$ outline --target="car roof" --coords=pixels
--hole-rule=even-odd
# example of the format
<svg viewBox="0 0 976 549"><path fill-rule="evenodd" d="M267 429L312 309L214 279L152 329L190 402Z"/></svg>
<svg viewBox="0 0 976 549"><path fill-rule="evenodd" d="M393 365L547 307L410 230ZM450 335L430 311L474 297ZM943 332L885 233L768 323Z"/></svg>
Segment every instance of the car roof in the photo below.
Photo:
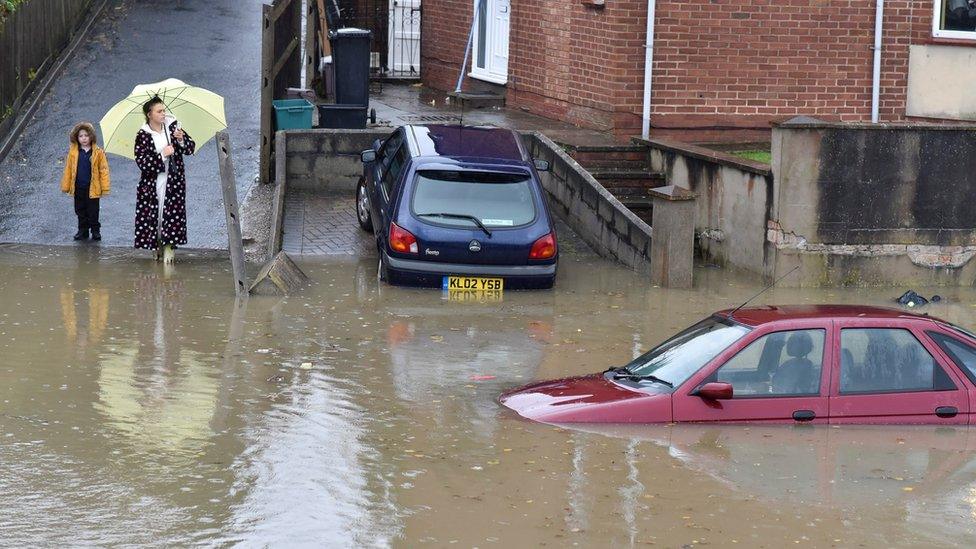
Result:
<svg viewBox="0 0 976 549"><path fill-rule="evenodd" d="M507 161L526 162L526 156L520 139L513 130L491 127L466 126L458 125L411 125L403 127L408 139L411 152L413 157L443 157L473 159L489 159Z"/></svg>
<svg viewBox="0 0 976 549"><path fill-rule="evenodd" d="M739 323L755 327L772 322L807 319L875 319L890 320L895 319L910 320L943 321L925 314L916 314L893 308L873 306L843 305L785 305L783 306L767 306L745 307L734 311L731 319ZM715 313L727 319L733 309L728 309Z"/></svg>

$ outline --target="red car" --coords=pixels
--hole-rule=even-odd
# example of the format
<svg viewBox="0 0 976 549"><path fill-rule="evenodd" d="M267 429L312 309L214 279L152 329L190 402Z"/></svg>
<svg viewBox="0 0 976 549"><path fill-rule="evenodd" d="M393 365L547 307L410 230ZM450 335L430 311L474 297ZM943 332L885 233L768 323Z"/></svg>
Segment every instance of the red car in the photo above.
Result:
<svg viewBox="0 0 976 549"><path fill-rule="evenodd" d="M600 374L535 383L504 393L499 401L525 418L550 423L774 422L787 423L969 424L976 405L976 335L939 319L877 306L812 306L755 307L717 312L622 367L612 368Z"/></svg>

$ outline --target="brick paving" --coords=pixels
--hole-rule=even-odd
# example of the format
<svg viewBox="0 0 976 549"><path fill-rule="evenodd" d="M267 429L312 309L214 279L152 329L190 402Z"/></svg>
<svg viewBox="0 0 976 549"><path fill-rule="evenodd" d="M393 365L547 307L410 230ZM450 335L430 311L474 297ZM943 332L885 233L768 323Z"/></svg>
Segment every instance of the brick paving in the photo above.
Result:
<svg viewBox="0 0 976 549"><path fill-rule="evenodd" d="M376 256L375 239L360 229L356 218L354 199L350 193L320 193L298 190L287 193L283 226L283 250L294 256ZM583 242L569 226L555 217L555 226L562 255L568 254L577 259L596 257L595 253Z"/></svg>
<svg viewBox="0 0 976 549"><path fill-rule="evenodd" d="M354 198L351 193L330 193L324 194L305 191L289 191L285 201L285 214L283 222L283 249L291 255L314 256L350 255L354 256L375 255L375 245L373 237L360 229L355 212Z"/></svg>

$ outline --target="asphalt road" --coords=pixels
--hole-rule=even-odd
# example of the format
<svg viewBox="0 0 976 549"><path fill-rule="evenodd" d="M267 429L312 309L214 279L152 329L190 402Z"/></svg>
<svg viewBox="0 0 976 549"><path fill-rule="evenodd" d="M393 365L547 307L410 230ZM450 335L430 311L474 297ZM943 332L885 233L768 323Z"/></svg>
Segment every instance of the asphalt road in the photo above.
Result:
<svg viewBox="0 0 976 549"><path fill-rule="evenodd" d="M135 85L173 77L224 95L240 200L251 186L258 172L261 38L261 0L113 0L49 92L34 117L0 167L0 242L71 244L76 225L72 199L58 190L69 131L77 121L97 122L111 106L128 94ZM215 147L212 140L187 159L188 248L226 248L226 234ZM113 193L101 200L102 246L132 246L136 190L139 174L134 161L109 154Z"/></svg>

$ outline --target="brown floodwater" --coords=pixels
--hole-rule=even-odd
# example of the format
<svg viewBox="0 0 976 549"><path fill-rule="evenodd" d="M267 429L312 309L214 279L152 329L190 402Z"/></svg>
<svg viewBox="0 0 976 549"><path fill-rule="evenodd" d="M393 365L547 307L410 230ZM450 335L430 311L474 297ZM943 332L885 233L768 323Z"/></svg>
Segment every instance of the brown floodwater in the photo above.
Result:
<svg viewBox="0 0 976 549"><path fill-rule="evenodd" d="M670 291L649 287L638 275L586 255L566 256L554 292L506 292L501 302L450 303L438 291L389 288L376 283L375 260L338 259L302 265L315 283L300 296L235 301L225 259L185 253L172 270L116 250L0 246L0 541L4 546L101 545L256 545L473 547L699 545L759 547L810 546L972 546L976 537L976 429L884 427L611 426L568 429L523 421L495 403L500 391L536 379L598 371L623 362L714 310L735 305L758 290L754 282L709 269L698 270L695 290ZM775 290L759 298L758 303L891 303L901 290ZM967 327L976 327L973 290L940 289L946 300L926 310Z"/></svg>

